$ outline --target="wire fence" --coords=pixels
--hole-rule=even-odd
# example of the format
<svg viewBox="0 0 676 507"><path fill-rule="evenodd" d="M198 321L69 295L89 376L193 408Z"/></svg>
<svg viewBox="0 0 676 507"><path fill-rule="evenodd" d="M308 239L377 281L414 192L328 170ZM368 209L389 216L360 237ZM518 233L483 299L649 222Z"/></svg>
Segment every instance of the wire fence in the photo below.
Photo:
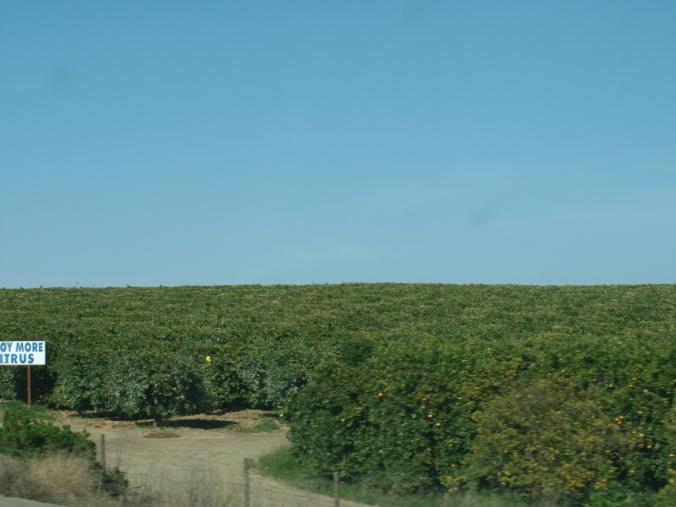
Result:
<svg viewBox="0 0 676 507"><path fill-rule="evenodd" d="M333 473L333 482L330 496L304 491L256 473L253 460L248 457L233 456L226 460L227 450L218 449L215 440L212 448L200 454L187 454L165 442L156 449L153 456L138 450L138 439L127 439L114 435L107 436L101 432L98 447L100 461L107 468L118 467L126 473L131 493L141 493L155 498L168 507L316 507L353 507L364 505L341 499L340 478L337 473ZM318 477L306 477L313 480Z"/></svg>

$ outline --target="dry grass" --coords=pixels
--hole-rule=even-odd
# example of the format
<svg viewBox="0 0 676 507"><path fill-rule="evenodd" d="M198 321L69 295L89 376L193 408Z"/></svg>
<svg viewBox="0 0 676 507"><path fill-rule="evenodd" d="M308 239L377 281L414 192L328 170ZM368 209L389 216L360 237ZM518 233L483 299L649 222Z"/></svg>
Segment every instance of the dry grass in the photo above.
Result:
<svg viewBox="0 0 676 507"><path fill-rule="evenodd" d="M216 476L210 469L200 467L191 469L176 481L170 479L143 484L139 490L148 503L154 507L237 507L241 505L241 492L231 490L227 492L220 477Z"/></svg>
<svg viewBox="0 0 676 507"><path fill-rule="evenodd" d="M233 507L241 505L241 492L225 491L217 477L207 470L194 470L173 485L170 480L145 484L133 489L125 502L110 497L98 491L98 485L87 462L79 458L57 454L25 461L0 455L0 495L22 498L70 507L153 507Z"/></svg>
<svg viewBox="0 0 676 507"><path fill-rule="evenodd" d="M146 438L179 438L181 435L177 432L165 429L155 429L148 432L143 436Z"/></svg>
<svg viewBox="0 0 676 507"><path fill-rule="evenodd" d="M0 455L0 493L4 495L75 507L108 507L119 506L119 503L97 492L97 485L89 465L85 460L76 457L59 455L52 455L25 461L17 460Z"/></svg>

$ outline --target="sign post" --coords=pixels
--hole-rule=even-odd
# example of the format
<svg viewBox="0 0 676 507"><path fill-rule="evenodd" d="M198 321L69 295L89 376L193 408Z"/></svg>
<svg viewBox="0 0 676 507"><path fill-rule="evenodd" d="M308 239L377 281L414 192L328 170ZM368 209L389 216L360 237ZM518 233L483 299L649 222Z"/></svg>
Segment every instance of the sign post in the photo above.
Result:
<svg viewBox="0 0 676 507"><path fill-rule="evenodd" d="M31 367L35 365L46 365L46 345L44 341L0 341L0 366L26 366L27 405L32 406L32 388Z"/></svg>
<svg viewBox="0 0 676 507"><path fill-rule="evenodd" d="M32 406L32 396L31 375L31 366L27 364L26 368L27 382L27 403L29 407Z"/></svg>

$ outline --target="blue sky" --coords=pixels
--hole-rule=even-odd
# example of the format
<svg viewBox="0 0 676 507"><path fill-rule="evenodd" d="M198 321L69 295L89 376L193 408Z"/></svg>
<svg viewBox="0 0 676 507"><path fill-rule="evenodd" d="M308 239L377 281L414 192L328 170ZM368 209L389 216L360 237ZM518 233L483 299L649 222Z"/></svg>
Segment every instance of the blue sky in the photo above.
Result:
<svg viewBox="0 0 676 507"><path fill-rule="evenodd" d="M675 283L676 276L676 1L321 1L250 2L4 1L0 5L0 287L365 282L521 283L530 284Z"/></svg>

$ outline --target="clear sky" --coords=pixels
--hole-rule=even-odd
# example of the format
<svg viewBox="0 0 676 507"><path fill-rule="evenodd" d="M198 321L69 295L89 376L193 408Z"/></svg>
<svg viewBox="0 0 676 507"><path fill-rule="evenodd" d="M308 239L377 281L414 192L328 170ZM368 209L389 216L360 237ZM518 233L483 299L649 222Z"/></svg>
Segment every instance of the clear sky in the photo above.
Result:
<svg viewBox="0 0 676 507"><path fill-rule="evenodd" d="M676 1L659 1L347 1L56 1L0 0L0 287L367 282L521 283L525 284L676 283Z"/></svg>

